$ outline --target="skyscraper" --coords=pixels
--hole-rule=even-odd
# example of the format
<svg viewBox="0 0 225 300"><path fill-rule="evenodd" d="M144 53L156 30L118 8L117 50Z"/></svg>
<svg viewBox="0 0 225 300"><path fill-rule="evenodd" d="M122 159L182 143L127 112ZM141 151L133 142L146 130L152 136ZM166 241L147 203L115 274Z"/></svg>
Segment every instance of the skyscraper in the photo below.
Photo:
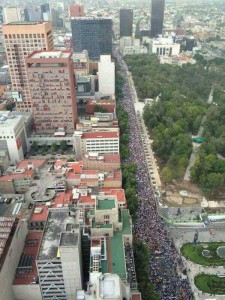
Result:
<svg viewBox="0 0 225 300"><path fill-rule="evenodd" d="M26 58L28 80L35 126L36 131L41 133L44 132L54 133L58 128L62 128L66 132L73 133L77 119L77 112L75 88L75 79L73 70L72 51L68 50L62 51L36 51L34 52Z"/></svg>
<svg viewBox="0 0 225 300"><path fill-rule="evenodd" d="M154 37L159 34L162 34L163 28L164 10L165 4L165 0L152 0L152 4L151 19L151 37Z"/></svg>
<svg viewBox="0 0 225 300"><path fill-rule="evenodd" d="M18 7L14 6L9 6L11 7L4 7L3 11L4 13L4 21L6 24L12 22L16 22L21 20L20 11Z"/></svg>
<svg viewBox="0 0 225 300"><path fill-rule="evenodd" d="M127 36L132 36L133 18L133 10L131 9L120 9L120 37Z"/></svg>
<svg viewBox="0 0 225 300"><path fill-rule="evenodd" d="M112 54L112 19L109 18L85 17L83 18L71 18L72 38L73 44L73 48L74 52L82 52L83 50L87 50L90 58L94 59L98 59L101 54Z"/></svg>
<svg viewBox="0 0 225 300"><path fill-rule="evenodd" d="M3 36L7 58L10 74L12 86L12 99L16 102L16 106L17 110L24 111L31 111L31 104L28 86L25 62L25 58L31 53L36 50L50 50L53 48L53 44L52 27L51 22L13 22L2 26L3 32Z"/></svg>
<svg viewBox="0 0 225 300"><path fill-rule="evenodd" d="M42 15L41 8L40 6L36 6L32 5L33 6L29 6L24 9L25 19L25 21L28 21L37 22L42 20Z"/></svg>

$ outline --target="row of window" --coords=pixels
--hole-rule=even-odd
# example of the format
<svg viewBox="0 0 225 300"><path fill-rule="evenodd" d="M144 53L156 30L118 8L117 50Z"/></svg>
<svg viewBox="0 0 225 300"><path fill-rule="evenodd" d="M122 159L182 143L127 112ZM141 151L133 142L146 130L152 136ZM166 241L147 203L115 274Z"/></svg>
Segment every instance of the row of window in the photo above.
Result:
<svg viewBox="0 0 225 300"><path fill-rule="evenodd" d="M27 38L42 38L40 37L44 38L46 36L43 34L5 34L4 37L6 39L11 39L14 38L12 39L20 38L18 39L22 38L20 39Z"/></svg>

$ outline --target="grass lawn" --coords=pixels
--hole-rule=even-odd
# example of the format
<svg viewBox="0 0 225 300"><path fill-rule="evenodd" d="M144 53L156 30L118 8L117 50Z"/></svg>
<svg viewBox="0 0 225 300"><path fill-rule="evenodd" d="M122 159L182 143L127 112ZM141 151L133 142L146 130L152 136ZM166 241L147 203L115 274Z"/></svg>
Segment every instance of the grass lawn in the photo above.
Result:
<svg viewBox="0 0 225 300"><path fill-rule="evenodd" d="M196 287L200 290L206 293L213 294L221 295L225 295L225 279L224 277L222 278L215 275L200 274L196 276L194 280L195 282Z"/></svg>
<svg viewBox="0 0 225 300"><path fill-rule="evenodd" d="M218 247L223 246L225 246L225 242L210 242L208 243L198 243L195 248L195 246L191 243L184 244L181 248L181 253L188 259L196 263L196 264L208 266L220 266L225 265L225 259L218 256L216 251ZM203 256L202 253L203 250L209 250L210 252L210 256L208 257ZM204 248L205 245L209 246L207 247L209 248Z"/></svg>

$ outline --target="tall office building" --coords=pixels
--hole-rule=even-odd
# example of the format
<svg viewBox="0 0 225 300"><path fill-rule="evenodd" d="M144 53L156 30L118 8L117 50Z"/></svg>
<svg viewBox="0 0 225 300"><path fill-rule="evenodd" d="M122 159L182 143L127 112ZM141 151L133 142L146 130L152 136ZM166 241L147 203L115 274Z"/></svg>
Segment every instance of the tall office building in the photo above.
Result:
<svg viewBox="0 0 225 300"><path fill-rule="evenodd" d="M4 20L3 13L3 8L4 7L0 6L0 24L3 24Z"/></svg>
<svg viewBox="0 0 225 300"><path fill-rule="evenodd" d="M25 19L27 21L37 22L42 20L42 13L41 8L40 6L36 6L32 5L33 6L29 6L24 9Z"/></svg>
<svg viewBox="0 0 225 300"><path fill-rule="evenodd" d="M52 20L50 9L50 5L47 3L45 4L43 4L40 6L41 8L42 17L44 21L48 21Z"/></svg>
<svg viewBox="0 0 225 300"><path fill-rule="evenodd" d="M157 35L162 34L163 28L164 10L165 4L165 0L152 0L152 4L151 19L151 37L155 37Z"/></svg>
<svg viewBox="0 0 225 300"><path fill-rule="evenodd" d="M132 36L133 18L133 10L131 9L120 9L120 37L127 36Z"/></svg>
<svg viewBox="0 0 225 300"><path fill-rule="evenodd" d="M83 18L71 18L72 38L73 44L73 48L74 52L82 52L83 50L87 50L90 58L95 59L99 59L101 54L112 54L112 19L109 18L85 17Z"/></svg>
<svg viewBox="0 0 225 300"><path fill-rule="evenodd" d="M69 6L69 14L70 18L75 17L83 17L84 15L84 6L80 4L73 4Z"/></svg>
<svg viewBox="0 0 225 300"><path fill-rule="evenodd" d="M75 78L73 70L72 51L68 50L62 51L36 51L34 52L26 58L28 80L33 111L35 130L40 133L45 132L54 133L60 128L66 132L73 133L75 129L75 125L77 120L77 112L75 88Z"/></svg>
<svg viewBox="0 0 225 300"><path fill-rule="evenodd" d="M4 21L6 24L12 22L17 22L21 20L20 16L20 12L19 8L15 6L10 6L12 7L4 7L3 11L4 13Z"/></svg>
<svg viewBox="0 0 225 300"><path fill-rule="evenodd" d="M110 55L101 55L100 58L100 62L98 63L98 67L99 87L99 92L103 93L102 94L102 95L106 95L111 97L114 98L115 96L115 62L112 61Z"/></svg>
<svg viewBox="0 0 225 300"><path fill-rule="evenodd" d="M53 49L53 44L52 27L51 22L13 22L2 26L4 43L8 62L12 86L12 99L16 102L16 106L17 110L26 111L30 111L32 110L26 72L25 59L29 54L36 50L49 50Z"/></svg>

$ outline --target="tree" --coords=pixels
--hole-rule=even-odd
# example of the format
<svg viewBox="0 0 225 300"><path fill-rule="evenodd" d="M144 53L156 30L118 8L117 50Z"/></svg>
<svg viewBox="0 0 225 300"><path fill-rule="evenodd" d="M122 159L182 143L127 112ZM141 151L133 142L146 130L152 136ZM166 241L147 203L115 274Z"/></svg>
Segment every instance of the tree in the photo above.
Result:
<svg viewBox="0 0 225 300"><path fill-rule="evenodd" d="M224 176L222 174L218 173L209 173L204 179L202 183L204 189L212 195L213 195L219 190L223 187L224 183Z"/></svg>
<svg viewBox="0 0 225 300"><path fill-rule="evenodd" d="M32 149L36 152L38 151L38 145L36 141L33 141L32 145Z"/></svg>
<svg viewBox="0 0 225 300"><path fill-rule="evenodd" d="M51 146L51 150L52 152L56 152L58 149L58 145L55 143L54 142Z"/></svg>
<svg viewBox="0 0 225 300"><path fill-rule="evenodd" d="M63 140L60 142L60 149L63 151L67 150L67 146L68 148L67 143L67 142Z"/></svg>
<svg viewBox="0 0 225 300"><path fill-rule="evenodd" d="M107 109L99 105L95 105L94 109L94 113L95 112L107 113L108 112Z"/></svg>
<svg viewBox="0 0 225 300"><path fill-rule="evenodd" d="M165 166L162 170L161 175L163 182L169 184L167 183L171 183L173 179L173 175L171 169L167 166Z"/></svg>

